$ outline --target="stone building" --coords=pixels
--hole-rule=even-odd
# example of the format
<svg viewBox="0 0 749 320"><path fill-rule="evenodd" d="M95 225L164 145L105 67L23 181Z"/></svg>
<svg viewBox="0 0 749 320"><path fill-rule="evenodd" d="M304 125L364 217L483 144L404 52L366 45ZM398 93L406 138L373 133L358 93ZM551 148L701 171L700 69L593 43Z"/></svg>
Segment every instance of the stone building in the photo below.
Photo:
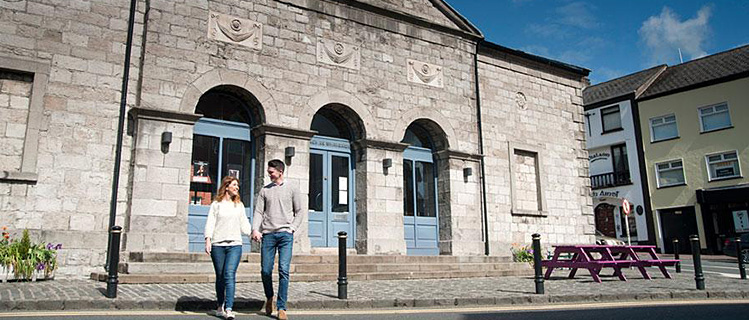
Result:
<svg viewBox="0 0 749 320"><path fill-rule="evenodd" d="M115 155L122 154L115 223L124 227L122 250L130 252L185 252L198 249L207 206L221 177L230 174L240 178L242 197L250 212L254 193L267 182L264 163L277 157L288 163L287 178L300 186L309 210L309 220L296 236L296 253L313 253L319 248L335 246L333 236L339 231L349 232L349 246L366 255L509 255L511 243L528 243L532 233L540 232L548 243L592 243L594 229L583 124L582 89L587 83L588 70L485 42L480 31L442 0L217 0L156 0L138 1L127 94L127 126L121 151L116 146L129 10L127 1L97 0L20 0L0 2L0 171L0 223L16 231L28 228L37 240L63 243L60 260L62 274L83 274L105 263Z"/></svg>

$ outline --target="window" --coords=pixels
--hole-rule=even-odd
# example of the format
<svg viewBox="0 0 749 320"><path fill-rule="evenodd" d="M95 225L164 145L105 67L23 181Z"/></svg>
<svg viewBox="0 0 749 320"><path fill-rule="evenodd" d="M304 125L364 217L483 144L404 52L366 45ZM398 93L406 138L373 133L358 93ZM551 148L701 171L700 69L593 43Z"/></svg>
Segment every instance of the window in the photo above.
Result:
<svg viewBox="0 0 749 320"><path fill-rule="evenodd" d="M727 128L732 126L728 107L727 103L721 103L721 104L705 107L699 108L699 113L702 132L707 132Z"/></svg>
<svg viewBox="0 0 749 320"><path fill-rule="evenodd" d="M614 185L620 185L627 184L631 183L630 179L628 163L627 151L625 143L619 145L613 146L611 147L612 157L613 175Z"/></svg>
<svg viewBox="0 0 749 320"><path fill-rule="evenodd" d="M738 160L737 151L723 153L719 154L706 155L706 160L708 171L710 181L730 178L739 177L740 175L739 161Z"/></svg>
<svg viewBox="0 0 749 320"><path fill-rule="evenodd" d="M682 160L676 160L672 161L658 163L656 164L656 168L657 184L659 188L668 186L681 185L685 184L685 180L683 168Z"/></svg>
<svg viewBox="0 0 749 320"><path fill-rule="evenodd" d="M678 137L678 129L676 121L676 116L672 114L653 118L650 119L651 133L651 142L654 142Z"/></svg>
<svg viewBox="0 0 749 320"><path fill-rule="evenodd" d="M621 118L620 116L619 105L611 107L605 108L601 110L602 126L603 133L617 130L622 129L621 122Z"/></svg>

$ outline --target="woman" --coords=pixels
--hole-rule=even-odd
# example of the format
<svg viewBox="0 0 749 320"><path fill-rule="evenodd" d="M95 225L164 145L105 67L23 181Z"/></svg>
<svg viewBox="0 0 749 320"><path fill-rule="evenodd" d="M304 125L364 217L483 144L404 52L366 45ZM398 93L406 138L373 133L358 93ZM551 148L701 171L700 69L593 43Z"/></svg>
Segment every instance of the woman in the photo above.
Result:
<svg viewBox="0 0 749 320"><path fill-rule="evenodd" d="M224 317L228 319L234 319L236 315L232 312L234 301L236 272L242 252L242 234L251 236L251 226L245 212L245 208L240 199L238 179L232 176L227 176L222 179L220 188L211 205L206 222L204 233L205 239L205 252L211 256L216 276L216 291L218 306L215 315Z"/></svg>

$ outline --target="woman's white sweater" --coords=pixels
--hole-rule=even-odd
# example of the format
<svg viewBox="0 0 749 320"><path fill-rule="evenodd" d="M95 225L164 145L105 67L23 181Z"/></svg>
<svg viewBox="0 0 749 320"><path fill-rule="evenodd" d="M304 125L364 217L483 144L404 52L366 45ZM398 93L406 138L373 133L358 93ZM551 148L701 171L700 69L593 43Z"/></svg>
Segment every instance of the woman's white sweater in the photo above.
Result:
<svg viewBox="0 0 749 320"><path fill-rule="evenodd" d="M241 234L251 236L252 228L246 215L243 203L236 203L229 201L223 201L219 202L215 201L211 204L206 222L204 232L204 236L211 239L211 243L225 242L228 241L242 243Z"/></svg>

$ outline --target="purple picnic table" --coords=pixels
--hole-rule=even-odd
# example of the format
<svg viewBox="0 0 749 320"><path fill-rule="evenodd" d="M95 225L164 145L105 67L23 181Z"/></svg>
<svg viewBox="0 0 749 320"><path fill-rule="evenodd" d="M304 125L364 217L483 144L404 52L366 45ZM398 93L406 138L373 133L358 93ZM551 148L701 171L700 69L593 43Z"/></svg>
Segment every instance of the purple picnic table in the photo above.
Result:
<svg viewBox="0 0 749 320"><path fill-rule="evenodd" d="M653 278L647 272L647 267L657 267L666 278L672 278L665 267L675 265L680 260L660 259L655 250L655 246L647 245L618 246L612 245L555 245L554 255L551 260L543 260L541 265L547 268L544 278L549 279L554 268L570 268L569 278L573 278L578 269L587 269L595 281L601 283L600 272L605 267L613 268L615 276L624 281L628 280L622 272L622 268L637 267L644 278L649 280ZM641 258L640 254L647 255Z"/></svg>

